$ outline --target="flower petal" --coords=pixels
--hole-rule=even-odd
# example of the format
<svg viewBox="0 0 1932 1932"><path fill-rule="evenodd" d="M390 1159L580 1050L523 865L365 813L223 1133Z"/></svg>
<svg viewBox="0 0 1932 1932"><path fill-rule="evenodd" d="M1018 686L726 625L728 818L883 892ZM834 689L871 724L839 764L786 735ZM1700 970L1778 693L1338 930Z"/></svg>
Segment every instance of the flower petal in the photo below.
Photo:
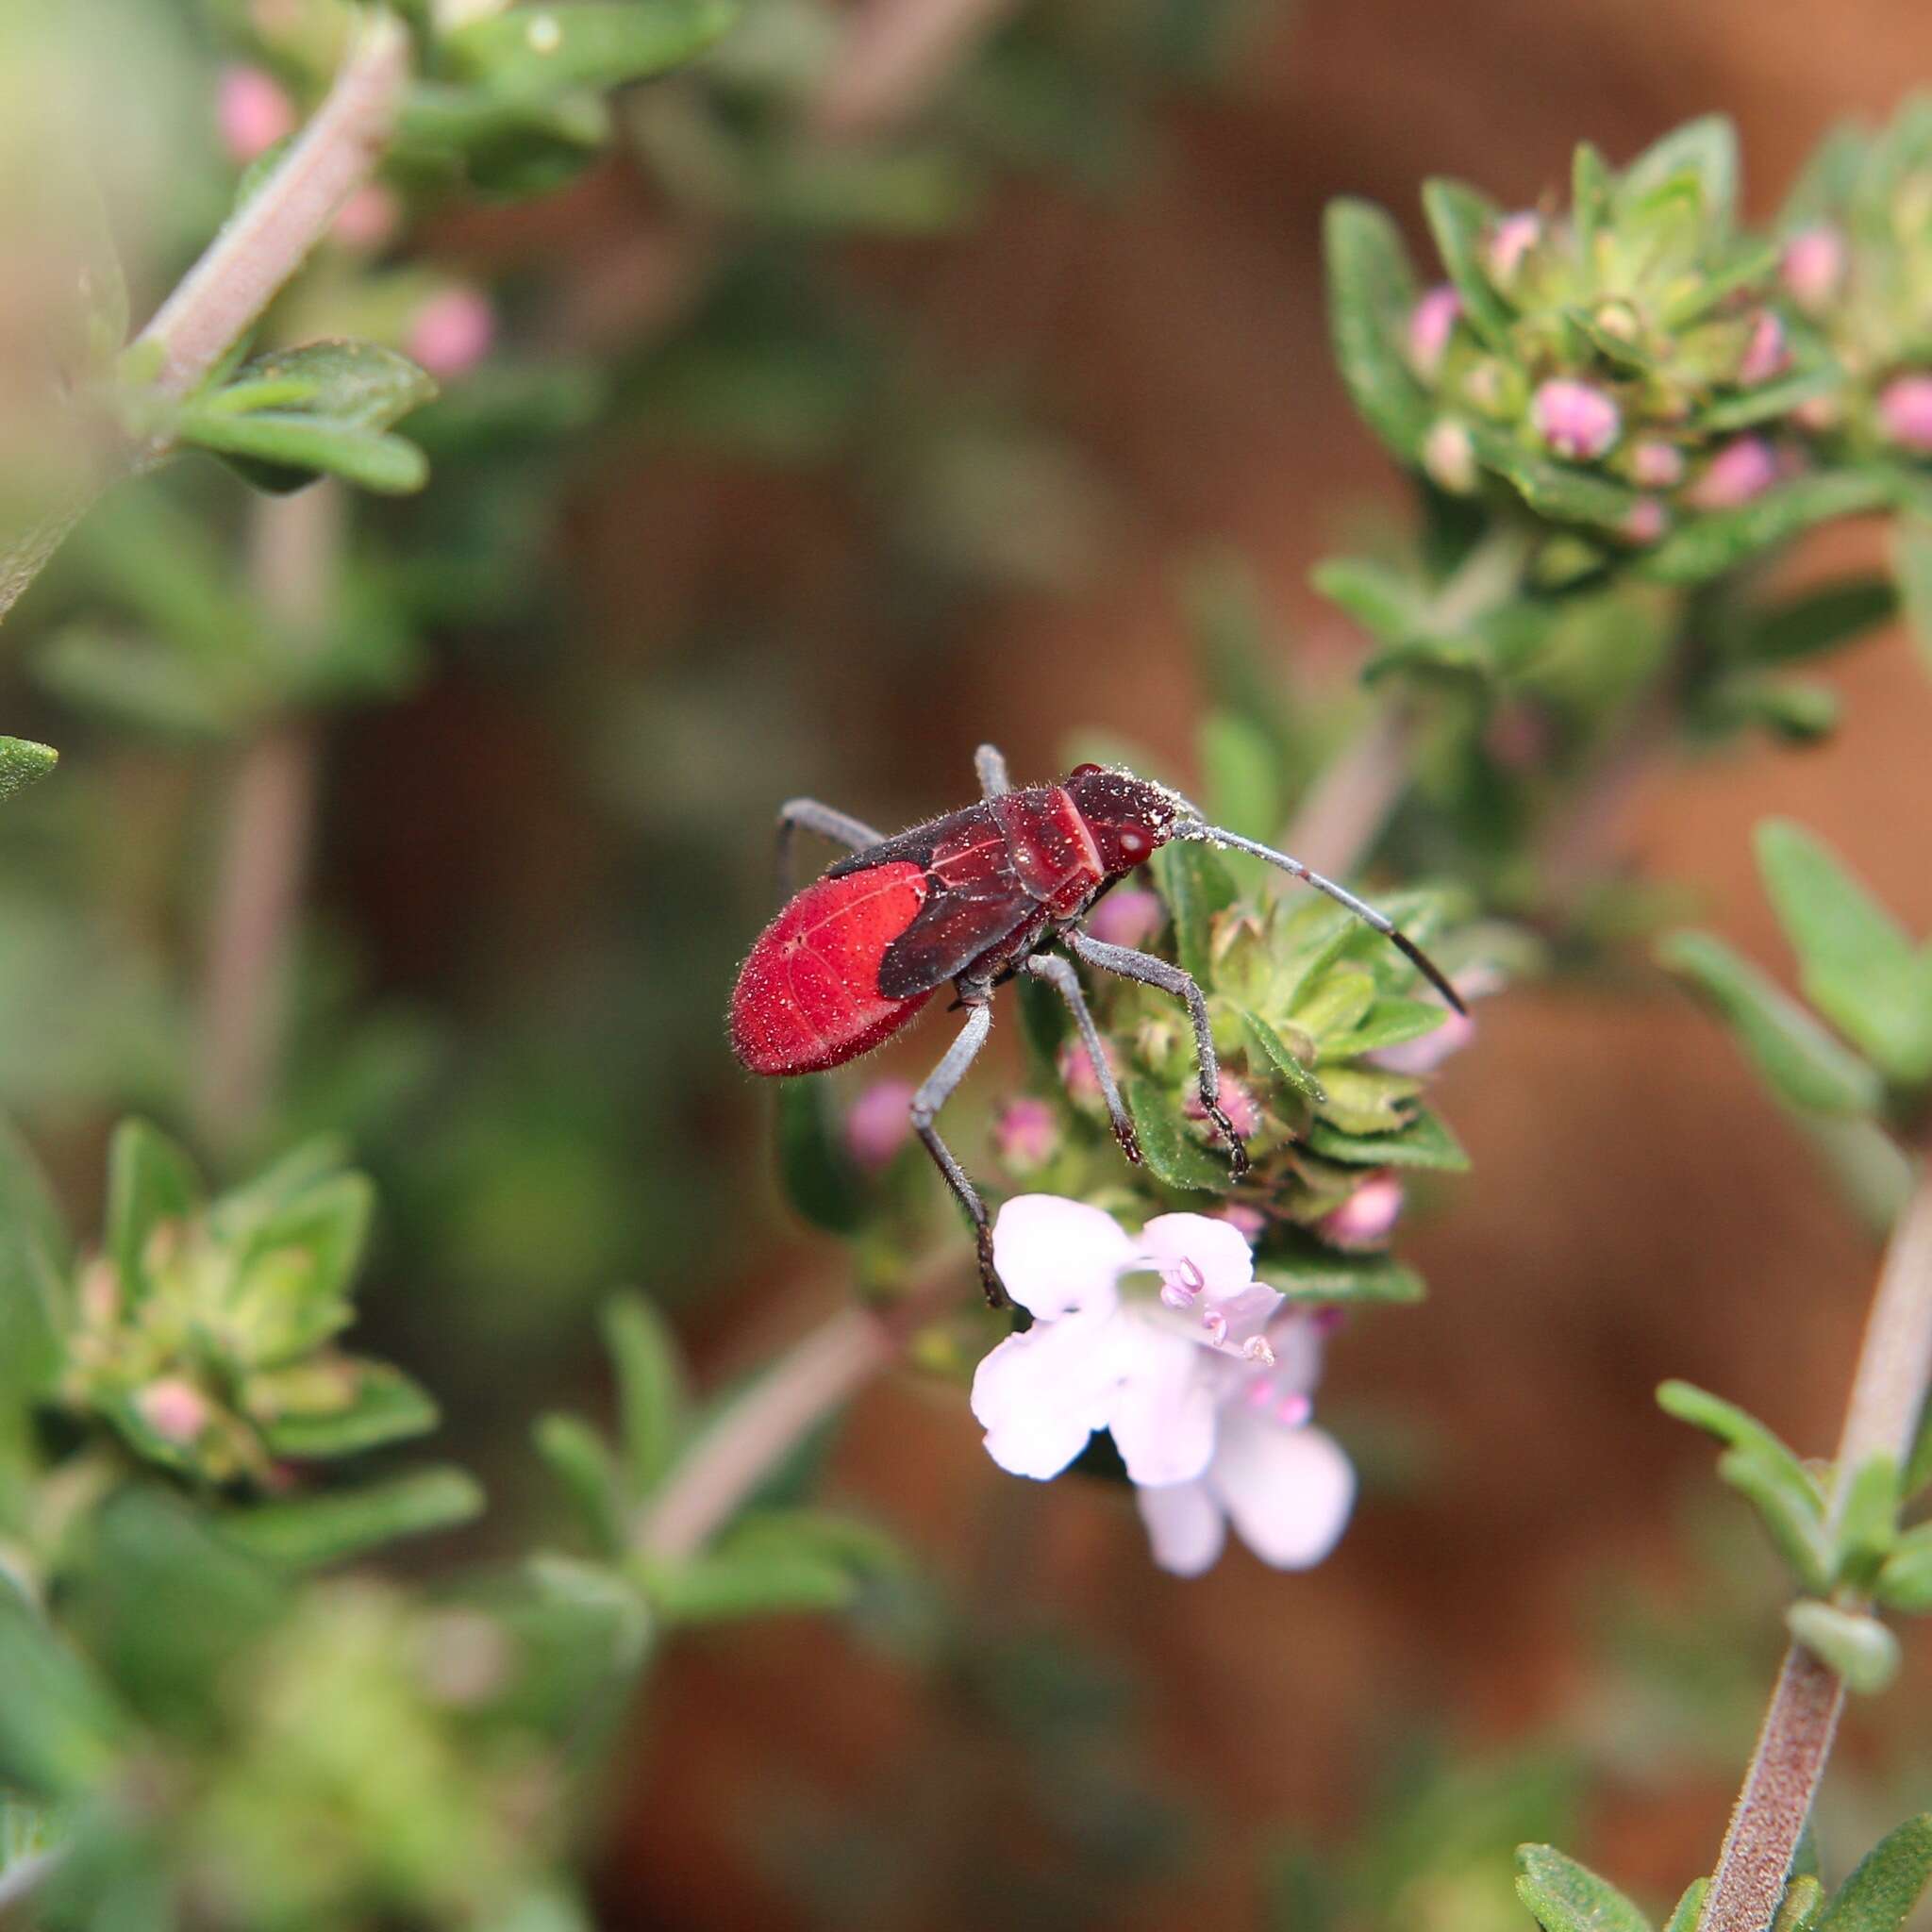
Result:
<svg viewBox="0 0 1932 1932"><path fill-rule="evenodd" d="M1135 1262L1137 1246L1110 1216L1091 1205L1049 1194L1028 1194L1009 1199L999 1211L992 1236L995 1268L1012 1299L1041 1320L1054 1321L1074 1312L1106 1313L1117 1305L1117 1276Z"/></svg>
<svg viewBox="0 0 1932 1932"><path fill-rule="evenodd" d="M1245 1237L1230 1222L1191 1213L1160 1215L1147 1223L1139 1241L1141 1251L1157 1267L1169 1268L1184 1260L1191 1262L1204 1277L1207 1298L1217 1302L1238 1294L1254 1281L1253 1255Z"/></svg>
<svg viewBox="0 0 1932 1932"><path fill-rule="evenodd" d="M1137 1506L1151 1541L1155 1563L1172 1574L1184 1576L1201 1575L1218 1560L1225 1540L1225 1515L1206 1480L1136 1490Z"/></svg>
<svg viewBox="0 0 1932 1932"><path fill-rule="evenodd" d="M1116 1317L1074 1318L1058 1323L1041 1323L1024 1334L1008 1337L984 1357L975 1373L971 1400L974 1414L986 1429L986 1447L995 1462L1011 1473L1042 1480L1058 1474L1081 1453L1093 1430L1105 1426L1117 1376L1108 1341L1108 1332L1120 1325Z"/></svg>
<svg viewBox="0 0 1932 1932"><path fill-rule="evenodd" d="M1214 1453L1219 1379L1208 1371L1214 1357L1195 1342L1149 1322L1125 1314L1109 1326L1120 1331L1112 1348L1117 1381L1109 1399L1107 1421L1130 1478L1138 1485L1160 1486L1195 1479L1206 1471Z"/></svg>
<svg viewBox="0 0 1932 1932"><path fill-rule="evenodd" d="M1225 1411L1209 1480L1243 1541L1274 1568L1303 1569L1320 1562L1333 1548L1348 1520L1356 1491L1355 1473L1344 1452L1326 1433L1312 1427L1286 1428L1263 1417L1234 1409Z"/></svg>

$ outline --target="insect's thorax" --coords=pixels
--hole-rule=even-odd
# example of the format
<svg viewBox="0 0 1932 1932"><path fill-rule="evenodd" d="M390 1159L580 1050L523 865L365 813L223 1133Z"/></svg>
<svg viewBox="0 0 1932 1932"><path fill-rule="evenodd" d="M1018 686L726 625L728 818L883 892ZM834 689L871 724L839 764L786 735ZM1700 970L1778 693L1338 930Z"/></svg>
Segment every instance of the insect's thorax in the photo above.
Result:
<svg viewBox="0 0 1932 1932"><path fill-rule="evenodd" d="M1069 917L1082 906L1108 875L1089 825L1063 786L1028 788L1001 794L988 802L994 820L1005 839L1015 873L1029 894L1058 917Z"/></svg>

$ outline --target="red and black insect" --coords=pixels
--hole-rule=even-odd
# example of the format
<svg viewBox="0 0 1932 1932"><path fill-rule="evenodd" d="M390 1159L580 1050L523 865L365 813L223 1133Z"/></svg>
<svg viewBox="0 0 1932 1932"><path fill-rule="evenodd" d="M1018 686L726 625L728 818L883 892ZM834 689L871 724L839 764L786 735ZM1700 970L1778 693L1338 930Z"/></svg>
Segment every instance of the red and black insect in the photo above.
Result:
<svg viewBox="0 0 1932 1932"><path fill-rule="evenodd" d="M950 982L967 1016L960 1034L911 1102L911 1124L973 1223L989 1299L1004 1300L993 1268L988 1217L978 1192L939 1134L934 1120L988 1039L992 988L1020 972L1041 979L1063 996L1091 1062L1117 1138L1129 1159L1140 1160L1139 1143L1073 966L1053 945L1093 969L1152 985L1186 1002L1194 1031L1201 1105L1227 1145L1236 1179L1248 1170L1243 1145L1218 1100L1220 1075L1204 993L1186 971L1157 957L1091 938L1082 922L1099 896L1173 839L1195 840L1258 856L1338 901L1401 949L1457 1011L1462 1004L1443 974L1389 919L1340 886L1283 853L1212 826L1178 794L1123 772L1084 764L1058 784L1013 790L997 749L983 745L975 757L983 800L891 837L812 799L792 800L780 808L780 891L790 895L790 844L800 826L852 848L852 853L787 902L752 948L734 991L728 1022L734 1052L752 1073L779 1077L821 1072L866 1054L909 1021L934 992Z"/></svg>

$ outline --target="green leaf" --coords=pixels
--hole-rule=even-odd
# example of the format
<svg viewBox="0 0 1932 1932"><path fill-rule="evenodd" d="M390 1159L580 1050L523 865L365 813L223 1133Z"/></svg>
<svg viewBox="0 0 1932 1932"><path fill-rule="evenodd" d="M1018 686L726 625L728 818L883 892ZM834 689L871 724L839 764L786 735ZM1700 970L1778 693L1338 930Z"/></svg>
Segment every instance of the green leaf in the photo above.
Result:
<svg viewBox="0 0 1932 1932"><path fill-rule="evenodd" d="M645 1578L653 1599L669 1620L691 1623L710 1622L758 1615L829 1611L849 1606L866 1577L904 1568L904 1558L892 1540L872 1526L826 1511L797 1508L755 1510L744 1515L707 1555L684 1562L646 1564Z"/></svg>
<svg viewBox="0 0 1932 1932"><path fill-rule="evenodd" d="M59 627L38 646L30 664L36 680L61 702L120 727L174 738L217 740L241 729L256 712L260 690L248 664L231 658L219 667L174 646L128 637L84 620Z"/></svg>
<svg viewBox="0 0 1932 1932"><path fill-rule="evenodd" d="M1428 603L1420 589L1404 572L1372 558L1341 557L1324 560L1314 568L1309 577L1314 590L1345 611L1385 645L1404 645L1425 626Z"/></svg>
<svg viewBox="0 0 1932 1932"><path fill-rule="evenodd" d="M1235 882L1215 848L1196 840L1176 840L1160 848L1150 861L1156 883L1173 924L1179 964L1206 990L1212 990L1211 924L1215 915L1234 903L1237 896Z"/></svg>
<svg viewBox="0 0 1932 1932"><path fill-rule="evenodd" d="M1518 1848L1518 1895L1546 1932L1652 1932L1647 1919L1627 1897L1579 1863L1548 1845L1525 1845Z"/></svg>
<svg viewBox="0 0 1932 1932"><path fill-rule="evenodd" d="M1324 249L1327 286L1329 328L1334 358L1353 404L1374 433L1404 462L1412 462L1433 413L1429 399L1407 365L1401 349L1416 291L1398 228L1382 208L1359 200L1341 199L1329 203L1324 220Z"/></svg>
<svg viewBox="0 0 1932 1932"><path fill-rule="evenodd" d="M1252 1010L1240 1008L1241 1018L1256 1049L1255 1058L1273 1072L1295 1094L1313 1103L1320 1103L1327 1099L1325 1091L1316 1075L1287 1045L1272 1026Z"/></svg>
<svg viewBox="0 0 1932 1932"><path fill-rule="evenodd" d="M261 1221L241 1251L243 1259L252 1264L279 1251L295 1251L307 1264L306 1297L319 1302L346 1298L362 1259L375 1209L375 1187L364 1174L339 1173L307 1189Z"/></svg>
<svg viewBox="0 0 1932 1932"><path fill-rule="evenodd" d="M1817 1923L1816 1932L1898 1932L1932 1876L1932 1812L1911 1819L1886 1836L1854 1871Z"/></svg>
<svg viewBox="0 0 1932 1932"><path fill-rule="evenodd" d="M1888 1607L1914 1613L1932 1610L1932 1524L1922 1524L1900 1537L1874 1581L1874 1595Z"/></svg>
<svg viewBox="0 0 1932 1932"><path fill-rule="evenodd" d="M1735 218L1740 171L1737 132L1727 116L1708 115L1692 121L1662 137L1624 168L1615 194L1620 213L1634 208L1677 178L1690 175L1698 186L1707 221L1720 233L1727 230Z"/></svg>
<svg viewBox="0 0 1932 1932"><path fill-rule="evenodd" d="M1702 436L1714 437L1785 419L1802 405L1837 390L1845 380L1840 370L1827 361L1807 368L1799 368L1779 378L1757 385L1707 407L1697 417L1697 429Z"/></svg>
<svg viewBox="0 0 1932 1932"><path fill-rule="evenodd" d="M388 1363L351 1362L356 1378L353 1397L345 1406L317 1413L283 1414L261 1419L261 1436L274 1455L296 1460L340 1457L424 1434L437 1425L440 1412L431 1397L411 1378Z"/></svg>
<svg viewBox="0 0 1932 1932"><path fill-rule="evenodd" d="M835 1234L851 1235L863 1224L868 1205L863 1180L839 1129L832 1083L822 1074L787 1079L779 1085L777 1099L778 1170L785 1191L794 1209L808 1224Z"/></svg>
<svg viewBox="0 0 1932 1932"><path fill-rule="evenodd" d="M560 1482L575 1507L593 1551L601 1557L616 1557L626 1544L625 1495L613 1457L601 1437L587 1424L572 1414L553 1413L541 1418L533 1434L538 1452Z"/></svg>
<svg viewBox="0 0 1932 1932"><path fill-rule="evenodd" d="M1890 621L1900 606L1897 589L1881 577L1854 577L1832 582L1749 614L1738 645L1739 654L1756 663L1786 663L1834 650L1860 633Z"/></svg>
<svg viewBox="0 0 1932 1932"><path fill-rule="evenodd" d="M1358 1135L1345 1133L1325 1123L1318 1121L1310 1130L1307 1143L1310 1152L1328 1159L1353 1165L1389 1166L1458 1173L1468 1171L1469 1158L1445 1124L1433 1113L1424 1108L1399 1133Z"/></svg>
<svg viewBox="0 0 1932 1932"><path fill-rule="evenodd" d="M1890 500L1892 486L1889 478L1871 473L1836 471L1792 479L1737 509L1701 514L1647 553L1640 565L1642 574L1666 584L1695 585L1733 571L1746 561L1824 522L1883 508Z"/></svg>
<svg viewBox="0 0 1932 1932"><path fill-rule="evenodd" d="M609 89L660 74L691 60L722 36L733 24L739 11L732 0L628 0L625 3L558 1L523 7L450 30L441 43L452 71L479 82L499 97L521 100L541 99L576 89Z"/></svg>
<svg viewBox="0 0 1932 1932"><path fill-rule="evenodd" d="M1204 776L1205 808L1211 822L1242 835L1264 841L1276 835L1286 807L1282 794L1280 756L1274 738L1258 722L1230 712L1214 710L1204 718L1198 729L1199 765Z"/></svg>
<svg viewBox="0 0 1932 1932"><path fill-rule="evenodd" d="M1157 1179L1173 1188L1198 1191L1220 1191L1227 1185L1228 1167L1184 1130L1174 1101L1163 1089L1145 1076L1130 1076L1123 1085L1146 1165Z"/></svg>
<svg viewBox="0 0 1932 1932"><path fill-rule="evenodd" d="M38 742L8 737L0 737L0 800L4 800L52 773L59 755L54 748Z"/></svg>
<svg viewBox="0 0 1932 1932"><path fill-rule="evenodd" d="M1901 519L1895 524L1891 535L1891 566L1910 634L1928 674L1932 674L1932 522Z"/></svg>
<svg viewBox="0 0 1932 1932"><path fill-rule="evenodd" d="M0 1782L46 1799L79 1798L93 1792L111 1770L125 1722L109 1692L86 1664L54 1635L4 1574L0 1574L0 1681L8 1690L0 1704Z"/></svg>
<svg viewBox="0 0 1932 1932"><path fill-rule="evenodd" d="M1808 1598L1790 1606L1785 1620L1791 1636L1842 1678L1848 1690L1857 1694L1873 1695L1884 1690L1895 1677L1900 1662L1899 1646L1891 1632L1874 1618Z"/></svg>
<svg viewBox="0 0 1932 1932"><path fill-rule="evenodd" d="M0 1119L0 1503L4 1503L6 1474L9 1461L25 1456L26 1407L52 1387L61 1366L69 1241L48 1187L29 1149L9 1124Z"/></svg>
<svg viewBox="0 0 1932 1932"><path fill-rule="evenodd" d="M1808 1932L1824 1902L1824 1887L1818 1876L1811 1873L1797 1873L1790 1879L1772 1928L1772 1932Z"/></svg>
<svg viewBox="0 0 1932 1932"><path fill-rule="evenodd" d="M1509 483L1532 510L1552 521L1612 529L1620 527L1640 501L1637 491L1599 472L1558 461L1528 447L1506 431L1488 425L1469 425L1478 459L1488 468Z"/></svg>
<svg viewBox="0 0 1932 1932"><path fill-rule="evenodd" d="M1448 1009L1440 1004L1393 996L1380 996L1353 1030L1326 1035L1320 1045L1323 1063L1350 1059L1432 1034L1449 1020Z"/></svg>
<svg viewBox="0 0 1932 1932"><path fill-rule="evenodd" d="M1759 866L1774 909L1799 961L1801 984L1810 1001L1849 1039L1895 1079L1914 1086L1932 1078L1932 958L1919 952L1887 911L1847 873L1821 841L1790 822L1771 821L1759 826L1757 841Z"/></svg>
<svg viewBox="0 0 1932 1932"><path fill-rule="evenodd" d="M124 1294L137 1300L147 1285L146 1250L158 1227L186 1221L203 1207L202 1186L191 1159L179 1146L145 1121L130 1118L116 1128L109 1148L105 1240L106 1256L115 1266Z"/></svg>
<svg viewBox="0 0 1932 1932"><path fill-rule="evenodd" d="M1666 1924L1663 1932L1694 1932L1711 1880L1707 1877L1700 1877L1693 1880L1687 1888Z"/></svg>
<svg viewBox="0 0 1932 1932"><path fill-rule="evenodd" d="M1884 1097L1878 1074L1850 1053L1757 970L1721 941L1704 934L1681 932L1665 937L1655 949L1660 964L1697 986L1725 1019L1746 1055L1779 1097L1802 1110L1836 1116L1871 1116Z"/></svg>
<svg viewBox="0 0 1932 1932"><path fill-rule="evenodd" d="M649 1493L670 1468L687 1422L688 1398L679 1348L668 1323L656 1306L639 1294L627 1293L611 1298L603 1310L603 1331L617 1374L621 1437L630 1482L639 1497Z"/></svg>
<svg viewBox="0 0 1932 1932"><path fill-rule="evenodd" d="M478 1517L486 1505L483 1490L467 1473L450 1466L432 1466L379 1482L231 1510L215 1519L217 1533L259 1559L282 1569L303 1572L357 1559L400 1539L454 1529Z"/></svg>
<svg viewBox="0 0 1932 1932"><path fill-rule="evenodd" d="M1842 1499L1835 1507L1836 1545L1832 1573L1833 1583L1863 1592L1869 1590L1897 1541L1897 1517L1901 1500L1898 1466L1890 1456L1874 1456L1845 1479Z"/></svg>
<svg viewBox="0 0 1932 1932"><path fill-rule="evenodd" d="M1274 1246L1256 1262L1256 1278L1295 1302L1336 1306L1412 1305L1425 1298L1425 1287L1419 1274L1382 1254L1341 1254L1307 1238L1286 1247Z"/></svg>
<svg viewBox="0 0 1932 1932"><path fill-rule="evenodd" d="M409 494L423 488L428 478L428 463L420 449L401 438L343 426L305 414L284 410L264 410L233 417L195 411L185 412L179 428L183 441L235 461L245 479L259 488L279 493L300 489L325 473L379 494Z"/></svg>
<svg viewBox="0 0 1932 1932"><path fill-rule="evenodd" d="M1484 264L1484 249L1501 211L1486 197L1460 182L1439 177L1424 182L1422 197L1424 213L1448 275L1459 293L1468 323L1493 347L1506 347L1515 312L1491 282Z"/></svg>

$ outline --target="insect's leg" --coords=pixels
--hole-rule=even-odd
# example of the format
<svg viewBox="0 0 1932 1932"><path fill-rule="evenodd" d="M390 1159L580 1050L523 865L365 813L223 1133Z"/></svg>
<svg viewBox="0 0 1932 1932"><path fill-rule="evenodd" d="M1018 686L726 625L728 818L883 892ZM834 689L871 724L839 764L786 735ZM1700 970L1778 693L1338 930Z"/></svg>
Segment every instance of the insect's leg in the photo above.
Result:
<svg viewBox="0 0 1932 1932"><path fill-rule="evenodd" d="M990 1031L992 1011L984 991L964 996L970 1008L966 1023L937 1068L915 1092L910 1108L911 1124L974 1225L981 1277L990 1306L1008 1306L1008 1299L993 1268L991 1225L979 1193L934 1126L935 1118L984 1045Z"/></svg>
<svg viewBox="0 0 1932 1932"><path fill-rule="evenodd" d="M1067 1004L1098 1082L1115 1136L1128 1159L1138 1164L1141 1157L1135 1127L1124 1105L1105 1049L1074 970L1068 961L1053 954L1034 954L1025 960L1022 970L1056 989Z"/></svg>
<svg viewBox="0 0 1932 1932"><path fill-rule="evenodd" d="M1186 1002L1195 1037L1199 1089L1202 1107L1227 1144L1233 1175L1238 1181L1247 1174L1249 1164L1242 1141L1219 1102L1220 1073L1205 996L1196 982L1180 967L1148 954L1095 940L1077 928L1066 928L1060 934L1061 941L1078 958L1098 970L1146 984L1174 995Z"/></svg>
<svg viewBox="0 0 1932 1932"><path fill-rule="evenodd" d="M990 799L1011 790L1005 757L996 747L989 743L978 746L974 755L974 763L983 796Z"/></svg>
<svg viewBox="0 0 1932 1932"><path fill-rule="evenodd" d="M863 822L810 798L797 798L786 802L779 809L775 841L777 895L782 902L793 891L792 853L796 830L802 827L856 851L881 841L883 835Z"/></svg>

